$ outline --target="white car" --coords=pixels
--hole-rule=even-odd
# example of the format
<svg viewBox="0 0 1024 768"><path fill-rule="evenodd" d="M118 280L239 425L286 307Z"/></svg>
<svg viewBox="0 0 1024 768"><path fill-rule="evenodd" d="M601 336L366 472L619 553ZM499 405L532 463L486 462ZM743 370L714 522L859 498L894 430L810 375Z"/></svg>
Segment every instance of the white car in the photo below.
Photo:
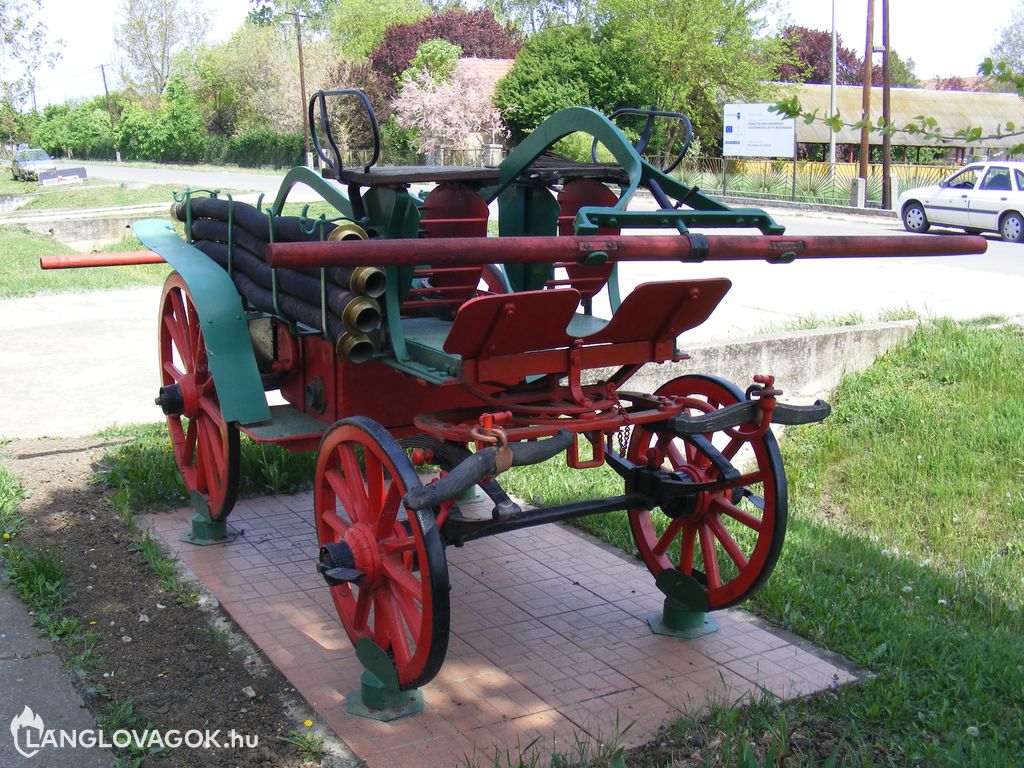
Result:
<svg viewBox="0 0 1024 768"><path fill-rule="evenodd" d="M1024 162L1004 161L970 163L940 184L906 190L899 196L898 207L905 229L910 232L925 233L932 224L961 228L970 233L989 231L998 233L1004 241L1024 242Z"/></svg>

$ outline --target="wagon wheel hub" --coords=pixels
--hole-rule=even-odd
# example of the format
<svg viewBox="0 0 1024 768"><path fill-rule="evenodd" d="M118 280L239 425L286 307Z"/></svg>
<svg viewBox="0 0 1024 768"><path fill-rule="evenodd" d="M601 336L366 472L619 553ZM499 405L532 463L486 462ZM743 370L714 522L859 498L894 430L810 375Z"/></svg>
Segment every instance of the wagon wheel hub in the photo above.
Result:
<svg viewBox="0 0 1024 768"><path fill-rule="evenodd" d="M343 539L353 553L355 565L355 569L363 573L364 577L360 583L361 587L373 590L380 585L385 575L382 563L382 554L374 531L368 525L360 523L350 527L344 534Z"/></svg>

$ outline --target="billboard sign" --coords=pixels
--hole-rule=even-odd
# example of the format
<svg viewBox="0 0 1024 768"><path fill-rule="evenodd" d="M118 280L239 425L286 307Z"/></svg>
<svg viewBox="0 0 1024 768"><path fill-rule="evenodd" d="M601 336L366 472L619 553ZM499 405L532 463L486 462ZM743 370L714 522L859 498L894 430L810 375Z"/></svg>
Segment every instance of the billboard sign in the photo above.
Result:
<svg viewBox="0 0 1024 768"><path fill-rule="evenodd" d="M770 110L771 104L728 104L724 105L723 134L723 156L730 157L794 158L795 149L795 118L787 118Z"/></svg>

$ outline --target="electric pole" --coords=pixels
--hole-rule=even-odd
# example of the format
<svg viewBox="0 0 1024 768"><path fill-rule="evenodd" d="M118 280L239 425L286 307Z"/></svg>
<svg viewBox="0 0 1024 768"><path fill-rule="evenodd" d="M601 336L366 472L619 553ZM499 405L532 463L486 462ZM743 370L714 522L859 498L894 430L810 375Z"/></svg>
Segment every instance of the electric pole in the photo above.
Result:
<svg viewBox="0 0 1024 768"><path fill-rule="evenodd" d="M866 183L868 176L870 147L869 142L869 127L867 123L870 119L872 76L874 9L874 0L867 0L867 22L863 82L862 113L862 120L865 124L861 130L859 169L859 175Z"/></svg>
<svg viewBox="0 0 1024 768"><path fill-rule="evenodd" d="M832 0L832 26L831 69L830 110L829 119L834 119L836 108L837 66L837 39L835 9L835 0ZM830 177L834 185L835 179L836 151L836 142L835 131L830 121L829 134L829 155Z"/></svg>
<svg viewBox="0 0 1024 768"><path fill-rule="evenodd" d="M105 75L105 64L100 65L102 79L105 93L107 109L108 109L108 114L112 131L114 130L114 118L111 100Z"/></svg>
<svg viewBox="0 0 1024 768"><path fill-rule="evenodd" d="M303 54L301 31L301 15L297 9L294 13L294 17L297 35L297 41L299 64L300 86L300 93L302 104L302 111L303 119L306 163L311 164L310 153L310 130L306 96Z"/></svg>
<svg viewBox="0 0 1024 768"><path fill-rule="evenodd" d="M890 105L891 75L890 65L889 18L889 0L882 0L883 92L883 121L885 125L883 136L883 146L882 206L884 210L892 208L891 191L891 160Z"/></svg>

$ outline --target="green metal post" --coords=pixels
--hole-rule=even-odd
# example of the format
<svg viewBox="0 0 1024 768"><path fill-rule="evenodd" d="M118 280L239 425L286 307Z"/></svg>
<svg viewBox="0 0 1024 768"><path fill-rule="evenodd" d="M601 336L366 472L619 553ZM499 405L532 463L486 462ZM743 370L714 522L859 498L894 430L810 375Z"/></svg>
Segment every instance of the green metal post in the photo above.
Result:
<svg viewBox="0 0 1024 768"><path fill-rule="evenodd" d="M393 663L385 651L368 638L363 638L357 643L356 654L365 667L360 679L360 689L347 693L347 710L351 715L387 722L418 713L423 710L423 695L418 689L404 691L400 689L396 671Z"/></svg>
<svg viewBox="0 0 1024 768"><path fill-rule="evenodd" d="M191 520L191 531L180 538L183 542L199 546L206 546L229 543L237 537L238 532L225 521L216 522L211 519L209 508L203 496L194 490L191 497L192 506L195 512Z"/></svg>
<svg viewBox="0 0 1024 768"><path fill-rule="evenodd" d="M648 622L653 632L662 635L691 639L717 631L717 626L707 613L708 609L707 597L703 587L692 577L672 568L666 568L656 578L656 585L666 596L661 614L653 614L648 617Z"/></svg>

